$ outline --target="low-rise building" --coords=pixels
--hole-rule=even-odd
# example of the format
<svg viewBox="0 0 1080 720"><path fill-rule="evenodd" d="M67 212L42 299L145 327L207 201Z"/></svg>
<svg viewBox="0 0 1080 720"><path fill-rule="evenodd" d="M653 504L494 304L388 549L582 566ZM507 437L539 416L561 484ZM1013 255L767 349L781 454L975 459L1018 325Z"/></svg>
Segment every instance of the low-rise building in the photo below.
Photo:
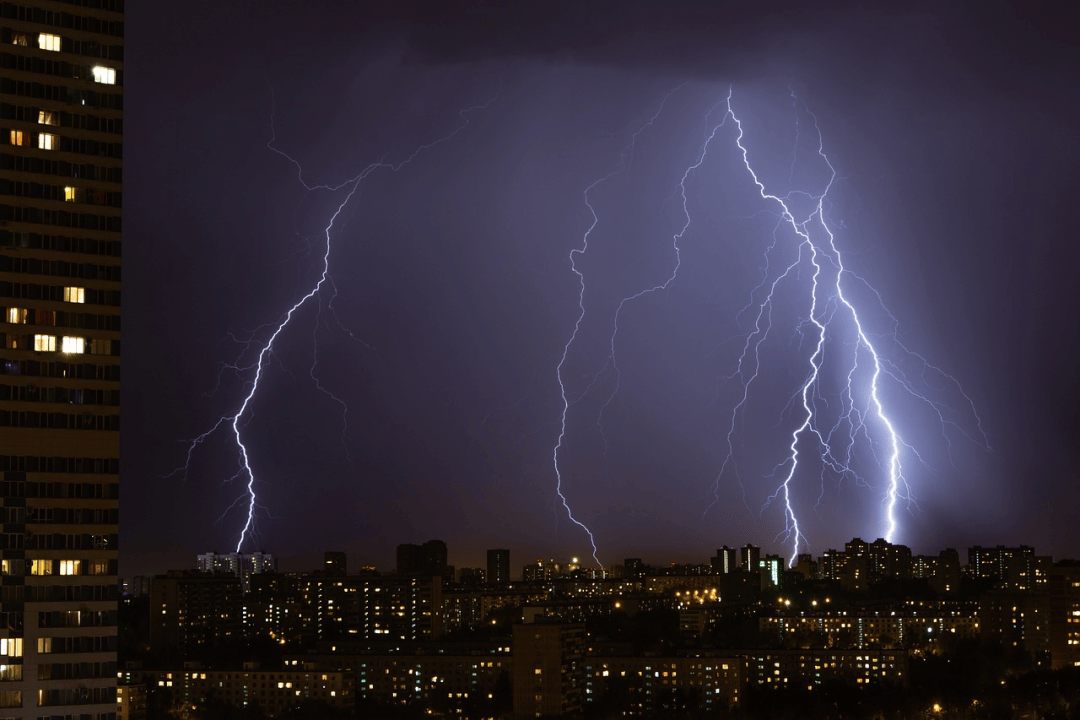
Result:
<svg viewBox="0 0 1080 720"><path fill-rule="evenodd" d="M217 701L241 708L258 706L271 717L281 715L310 701L322 703L334 708L349 709L355 705L354 686L354 675L349 672L315 671L293 669L262 671L250 669L238 670L203 670L186 669L156 672L156 683L159 688L170 690L174 706L195 711L208 703Z"/></svg>

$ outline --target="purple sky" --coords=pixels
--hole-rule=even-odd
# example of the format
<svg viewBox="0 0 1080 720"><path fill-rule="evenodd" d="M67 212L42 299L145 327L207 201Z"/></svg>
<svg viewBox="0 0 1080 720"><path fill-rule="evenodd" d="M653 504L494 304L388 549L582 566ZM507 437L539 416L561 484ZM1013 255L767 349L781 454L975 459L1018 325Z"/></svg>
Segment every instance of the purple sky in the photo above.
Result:
<svg viewBox="0 0 1080 720"><path fill-rule="evenodd" d="M325 548L389 570L397 543L444 539L459 567L481 563L486 547L511 547L514 567L536 558L590 554L588 537L556 505L553 455L564 411L557 369L580 312L570 252L585 280L584 315L561 370L573 400L560 453L564 495L608 564L634 557L703 562L719 544L755 543L786 555L785 520L778 504L764 508L790 466L783 464L802 406L790 404L808 371L815 327L806 325L808 263L778 286L772 327L732 445L740 473L722 475L738 380L725 380L737 367L765 277L770 284L798 248L745 171L730 118L686 179L688 226L679 239L681 267L668 287L624 305L615 342L618 382L608 359L619 300L666 281L676 265L672 239L686 225L680 181L723 116L729 86L753 165L770 191L821 193L830 175L816 154L815 118L835 172L824 216L852 274L846 277L881 353L936 405L937 411L883 385L887 408L903 437L905 474L918 506L901 503L895 540L927 552L973 544L1034 544L1038 552L1077 557L1077 51L1063 19L986 3L976 16L926 3L888 12L830 2L828 10L723 8L717 3L546 3L543 16L512 3L134 3L127 13L123 575L192 564L195 553L232 550L245 515L236 452L226 431L196 448L184 480L185 440L208 430L246 396L252 373L227 369L252 360L292 305L314 285L322 270L326 224L351 188L305 191L307 185L339 185L376 161L399 164L419 148L470 124L397 170L376 169L362 181L331 230L330 284L300 310L275 343L257 394L241 421L261 504L255 541L290 567L313 567ZM861 441L852 462L862 482L803 463L791 481L801 529L813 553L884 534L885 446ZM837 409L851 330L838 320L829 340L818 404L822 419ZM949 380L902 354L896 340L956 380L975 406L987 444L970 407Z"/></svg>

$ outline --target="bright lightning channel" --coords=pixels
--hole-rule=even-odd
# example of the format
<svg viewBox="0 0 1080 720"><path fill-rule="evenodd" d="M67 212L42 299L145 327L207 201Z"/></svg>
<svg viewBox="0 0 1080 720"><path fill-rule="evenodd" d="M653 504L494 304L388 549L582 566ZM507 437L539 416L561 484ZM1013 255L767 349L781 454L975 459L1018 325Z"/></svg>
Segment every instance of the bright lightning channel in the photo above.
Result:
<svg viewBox="0 0 1080 720"><path fill-rule="evenodd" d="M251 340L249 344L259 348L255 361L249 366L232 365L226 366L238 372L252 371L252 378L245 384L248 388L234 414L220 417L209 430L189 441L184 464L167 477L179 474L185 476L195 450L212 435L224 426L231 427L240 468L226 483L238 479L246 480L244 492L226 509L226 513L238 505L247 505L246 517L237 542L236 552L240 552L246 540L255 533L257 500L255 489L256 477L248 450L241 432L250 417L249 409L258 391L266 363L273 353L274 344L301 308L312 300L317 299L319 313L322 309L321 294L326 286L334 290L333 280L330 275L331 233L339 217L366 179L374 172L384 169L394 173L409 164L422 153L455 137L470 124L469 113L488 108L496 99L492 98L485 103L459 111L461 122L456 128L444 136L418 147L406 158L396 163L388 162L384 159L369 164L352 177L336 185L313 185L305 182L302 165L295 159L274 145L276 136L271 112L271 138L267 145L268 149L280 155L296 167L298 182L308 191L345 192L344 198L333 211L324 229L325 245L320 276L307 292L287 310L266 341L260 345ZM316 355L311 368L311 375L318 389L343 407L343 423L347 416L347 408L343 402L323 387L315 374ZM329 312L333 312L332 303L337 294L335 289L328 304ZM316 313L316 328L322 318Z"/></svg>
<svg viewBox="0 0 1080 720"><path fill-rule="evenodd" d="M934 408L943 426L947 424L941 405L917 390L896 365L883 358L869 337L859 312L845 289L845 277L865 282L846 268L832 232L825 220L825 201L837 174L825 153L822 135L815 116L803 108L813 120L818 139L816 153L828 168L829 178L820 194L797 190L781 196L768 191L751 163L741 120L735 114L729 89L725 120L730 116L737 130L735 141L745 166L762 198L778 207L780 219L765 260L777 243L777 232L787 225L797 238L798 256L769 283L767 261L763 280L751 293L751 301L744 311L755 305L754 296L765 287L765 298L757 303L756 315L733 374L728 379L740 377L743 393L733 408L727 438L728 453L722 464L713 492L718 492L721 477L730 469L739 477L734 457L734 438L738 418L749 400L749 390L761 371L760 348L771 329L774 294L780 284L797 272L797 268L808 260L813 269L804 317L815 339L805 378L791 401L801 409L801 420L792 432L787 457L776 466L784 477L764 505L781 502L784 514L784 529L779 534L792 543L789 565L794 565L804 538L792 498L792 487L800 462L799 445L810 441L818 446L823 474L827 468L863 482L851 465L854 446L861 436L877 456L876 446L884 449L885 489L883 504L885 523L884 540L894 543L898 530L897 508L901 502L913 507L914 497L903 471L902 452L908 451L921 461L915 449L905 443L882 397L883 376L891 377L912 396ZM854 336L854 349L850 355L845 384L840 394L842 409L834 425L826 430L820 423L817 401L820 396L821 374L829 328L840 315L849 318ZM968 404L984 444L987 439L970 400L954 380L896 341L901 350L953 384ZM858 393L856 379L860 357L869 358L868 389ZM810 205L800 216L794 209L796 200ZM843 454L834 449L834 436L840 434ZM799 102L792 92L798 118ZM879 429L871 431L868 419Z"/></svg>

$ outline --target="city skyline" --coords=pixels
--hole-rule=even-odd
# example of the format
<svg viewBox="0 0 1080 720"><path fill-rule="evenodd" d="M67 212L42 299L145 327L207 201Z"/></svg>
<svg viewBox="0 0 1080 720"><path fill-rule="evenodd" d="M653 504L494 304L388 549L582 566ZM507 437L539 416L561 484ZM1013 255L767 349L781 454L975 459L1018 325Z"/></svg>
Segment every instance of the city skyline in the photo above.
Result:
<svg viewBox="0 0 1080 720"><path fill-rule="evenodd" d="M214 573L231 573L244 578L259 572L305 573L332 570L336 574L443 575L446 583L468 582L481 570L489 583L526 581L529 569L548 566L560 575L569 576L576 570L585 571L589 577L616 577L646 569L663 573L710 567L709 574L722 574L759 567L758 562L767 559L770 569L774 560L780 560L779 569L807 573L806 558L816 565L834 562L837 555L900 552L904 562L917 564L956 554L958 572L963 569L981 577L980 561L1003 553L1007 555L1019 553L1043 563L1076 564L1080 558L1054 556L1034 546L1023 544L1014 547L1001 544L930 548L918 553L902 543L892 544L881 538L871 540L855 537L826 548L810 549L800 555L797 564L789 567L780 548L743 543L732 545L724 543L693 557L656 557L646 554L621 558L600 569L587 557L550 554L538 556L520 556L505 549L459 552L436 538L420 543L399 543L396 548L397 561L378 566L366 562L367 554L360 553L350 561L349 554L334 549L302 557L291 555L286 566L278 567L278 553L266 550L221 553L207 552L170 565L152 568L147 574L121 576L122 583L132 583L137 577L144 580L175 571L197 570ZM444 553L443 570L417 570L409 560L402 568L402 554L432 545L441 545ZM489 580L492 567L500 568L496 572L509 580Z"/></svg>
<svg viewBox="0 0 1080 720"><path fill-rule="evenodd" d="M1054 327L1053 312L1075 298L1065 272L1077 252L1055 194L1076 183L1065 172L1077 149L1067 129L1076 104L1053 93L1054 63L1067 50L1017 39L987 15L895 16L851 8L830 10L843 27L828 31L803 14L774 32L790 41L759 71L768 49L737 37L771 26L753 13L710 19L729 42L721 51L695 32L684 9L669 10L670 27L640 59L627 55L628 43L597 50L584 29L554 40L543 32L565 18L555 9L530 33L521 18L494 13L495 27L517 32L509 46L461 7L444 18L451 29L433 36L413 9L291 16L281 8L255 20L240 5L225 11L206 33L196 32L195 15L162 8L129 12L135 65L129 161L140 180L124 221L149 242L136 249L131 326L143 351L134 361L136 395L125 435L125 566L235 546L242 518L237 467L227 436L199 446L186 480L175 474L189 442L235 411L249 378L231 371L249 336L261 342L317 279L327 218L344 206L327 288L267 356L266 392L242 418L261 492L254 548L312 556L331 546L385 567L395 544L438 537L477 554L498 544L518 557L591 554L576 519L593 531L602 563L655 552L683 557L731 535L780 549L784 522L764 501L777 485L790 389L774 390L740 435L746 477L724 478L715 496L733 404L727 384L761 259L778 222L737 166L731 126L684 188L690 215L671 200L701 148L709 112L731 92L770 187L792 177L801 152L792 137L814 118L837 177L826 212L854 272L878 292L905 344L958 382L985 425L946 413L944 432L909 408L901 436L924 455L909 463L912 504L894 541L917 548L1026 540L1056 556L1074 556L1074 382L1066 361L1076 348L1076 330ZM846 537L883 537L881 479L811 475L797 486L810 548L834 547ZM678 278L619 314L618 376L607 367L618 300L665 282L677 267L671 239L685 225ZM357 185L355 202L303 186L343 184L373 162L393 165ZM565 491L572 517L556 504L554 448L565 447ZM872 53L848 32L866 27L889 39ZM769 370L787 384L803 372L792 359ZM993 52L1042 71L1034 85ZM215 108L213 123L191 123L186 108ZM644 22L620 18L607 32L619 38ZM667 53L681 31L690 42L688 55ZM291 39L282 55L272 41L288 24ZM878 312L872 333L887 334L893 321ZM792 113L791 91L814 116ZM574 259L586 287L581 313ZM956 392L935 403L963 409ZM159 43L163 26L188 27ZM777 338L795 347L793 326ZM966 39L966 22L983 34Z"/></svg>

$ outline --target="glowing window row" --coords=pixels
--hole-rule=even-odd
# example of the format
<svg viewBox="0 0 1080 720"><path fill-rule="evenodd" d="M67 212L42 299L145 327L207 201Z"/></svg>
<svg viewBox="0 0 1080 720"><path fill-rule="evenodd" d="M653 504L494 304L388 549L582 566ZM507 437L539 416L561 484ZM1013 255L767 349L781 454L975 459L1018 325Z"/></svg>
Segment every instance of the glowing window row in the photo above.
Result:
<svg viewBox="0 0 1080 720"><path fill-rule="evenodd" d="M59 138L56 134L42 132L37 134L37 148L45 150L55 150L59 149ZM14 146L30 146L32 142L31 137L32 133L20 130L10 130L10 144Z"/></svg>
<svg viewBox="0 0 1080 720"><path fill-rule="evenodd" d="M39 576L56 574L63 575L80 575L83 560L69 560L34 559L31 566L31 574ZM107 574L107 561L88 563L94 567L88 567L91 572L87 574Z"/></svg>
<svg viewBox="0 0 1080 720"><path fill-rule="evenodd" d="M37 40L38 47L41 49L58 53L61 49L61 37L57 35L49 33L39 33ZM12 36L12 44L20 46L29 46L29 34L25 32L15 32Z"/></svg>
<svg viewBox="0 0 1080 720"><path fill-rule="evenodd" d="M85 288L74 286L65 286L63 289L63 301L74 303L85 303ZM14 324L27 324L29 315L27 308L10 307L7 313L7 322Z"/></svg>
<svg viewBox="0 0 1080 720"><path fill-rule="evenodd" d="M45 50L53 52L61 52L62 38L58 35L47 33L39 33L37 40L39 48ZM94 66L92 70L94 81L103 84L116 84L116 69L105 66ZM29 34L22 32L15 32L12 37L12 44L22 46L29 46Z"/></svg>
<svg viewBox="0 0 1080 720"><path fill-rule="evenodd" d="M36 352L57 352L58 348L60 353L69 354L77 354L108 355L112 354L111 340L97 338L89 339L77 336L59 336L47 334L33 334L32 339L32 349ZM24 336L7 335L4 346L8 349L29 349L24 346L29 344Z"/></svg>

